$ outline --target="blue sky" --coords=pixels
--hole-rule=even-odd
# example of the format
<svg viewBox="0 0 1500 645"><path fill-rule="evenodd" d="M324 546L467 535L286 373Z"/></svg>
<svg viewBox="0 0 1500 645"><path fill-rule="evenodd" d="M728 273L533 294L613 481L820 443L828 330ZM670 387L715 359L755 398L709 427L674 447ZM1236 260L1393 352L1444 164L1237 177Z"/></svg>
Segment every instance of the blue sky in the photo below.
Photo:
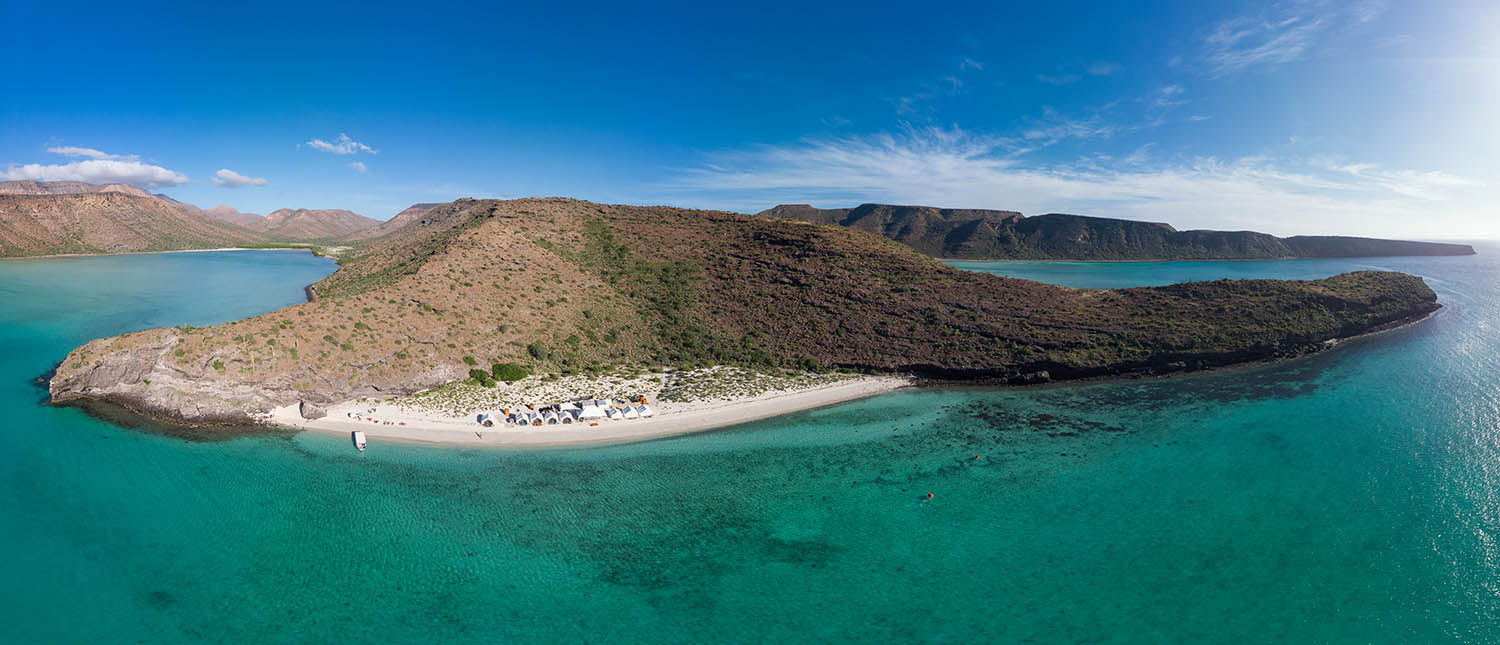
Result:
<svg viewBox="0 0 1500 645"><path fill-rule="evenodd" d="M573 196L597 201L756 210L786 201L837 207L870 201L1075 213L1165 221L1182 228L1258 229L1280 234L1331 233L1500 239L1494 206L1500 194L1500 10L1494 2L1308 2L935 3L694 3L612 7L559 3L469 5L404 4L13 3L0 27L0 177L137 182L203 207L224 204L261 214L280 207L346 208L383 220L412 203L463 197Z"/></svg>

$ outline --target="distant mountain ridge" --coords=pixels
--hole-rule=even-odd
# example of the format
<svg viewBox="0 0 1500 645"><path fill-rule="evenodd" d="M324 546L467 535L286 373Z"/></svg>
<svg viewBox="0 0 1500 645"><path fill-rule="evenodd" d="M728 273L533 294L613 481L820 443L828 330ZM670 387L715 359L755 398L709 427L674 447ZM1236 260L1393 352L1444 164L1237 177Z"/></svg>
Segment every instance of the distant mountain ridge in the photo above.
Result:
<svg viewBox="0 0 1500 645"><path fill-rule="evenodd" d="M212 220L193 210L153 197L114 191L44 194L0 194L0 257L160 251L229 247L259 244L269 241L265 235L237 226Z"/></svg>
<svg viewBox="0 0 1500 645"><path fill-rule="evenodd" d="M268 214L254 228L274 238L295 239L326 239L341 238L368 229L372 229L380 225L380 221L365 217L347 210L339 209L311 210L313 209L279 209Z"/></svg>
<svg viewBox="0 0 1500 645"><path fill-rule="evenodd" d="M227 205L205 209L127 184L94 184L68 181L48 182L24 180L0 182L0 258L75 253L104 253L215 248L294 241L339 239L379 227L381 222L344 210L281 209L266 216L241 212Z"/></svg>
<svg viewBox="0 0 1500 645"><path fill-rule="evenodd" d="M225 205L220 205L207 209L203 209L202 213L208 218L257 230L264 218L262 214L240 212L235 208Z"/></svg>
<svg viewBox="0 0 1500 645"><path fill-rule="evenodd" d="M852 208L820 209L804 204L783 204L758 213L763 216L841 226L861 230L892 239L933 257L974 260L1097 260L1236 259L1363 257L1409 255L1472 255L1475 251L1468 245L1336 236L1296 236L1284 238L1251 231L1176 230L1170 224L1063 214L1050 214L1028 217L1013 211L865 204Z"/></svg>

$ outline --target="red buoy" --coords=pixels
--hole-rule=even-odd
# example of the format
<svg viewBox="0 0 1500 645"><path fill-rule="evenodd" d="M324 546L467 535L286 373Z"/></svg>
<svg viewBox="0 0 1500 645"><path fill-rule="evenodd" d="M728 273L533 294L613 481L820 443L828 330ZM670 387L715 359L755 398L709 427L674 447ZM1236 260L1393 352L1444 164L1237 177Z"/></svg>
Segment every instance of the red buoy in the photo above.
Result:
<svg viewBox="0 0 1500 645"><path fill-rule="evenodd" d="M930 493L927 493L927 499L933 499L934 495L932 492L928 492Z"/></svg>

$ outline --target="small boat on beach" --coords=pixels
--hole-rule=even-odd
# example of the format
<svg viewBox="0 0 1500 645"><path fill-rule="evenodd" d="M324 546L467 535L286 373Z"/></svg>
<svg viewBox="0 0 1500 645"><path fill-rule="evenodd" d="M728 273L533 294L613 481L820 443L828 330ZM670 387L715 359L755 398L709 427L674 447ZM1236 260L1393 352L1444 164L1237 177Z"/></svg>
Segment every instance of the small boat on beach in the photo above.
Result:
<svg viewBox="0 0 1500 645"><path fill-rule="evenodd" d="M353 431L351 434L351 439L355 447L361 452L365 451L367 444L365 433L362 431Z"/></svg>

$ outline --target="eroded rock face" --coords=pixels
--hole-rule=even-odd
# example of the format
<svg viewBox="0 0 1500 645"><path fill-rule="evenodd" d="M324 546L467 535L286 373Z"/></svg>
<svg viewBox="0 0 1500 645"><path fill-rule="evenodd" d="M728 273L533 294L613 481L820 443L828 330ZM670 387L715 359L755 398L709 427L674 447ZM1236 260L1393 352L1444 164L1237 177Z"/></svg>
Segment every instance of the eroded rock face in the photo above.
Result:
<svg viewBox="0 0 1500 645"><path fill-rule="evenodd" d="M327 416L327 411L323 407L304 399L299 404L299 413L302 418L310 420L322 418Z"/></svg>
<svg viewBox="0 0 1500 645"><path fill-rule="evenodd" d="M54 405L93 400L118 406L161 420L198 426L256 424L273 408L297 403L302 417L310 419L326 416L325 406L335 401L375 395L409 393L454 379L457 374L437 373L402 384L375 379L364 383L321 379L309 374L309 367L260 375L245 374L227 352L210 354L200 361L186 363L176 354L178 346L190 340L182 330L173 328L152 330L92 341L71 353L51 380L49 388Z"/></svg>

